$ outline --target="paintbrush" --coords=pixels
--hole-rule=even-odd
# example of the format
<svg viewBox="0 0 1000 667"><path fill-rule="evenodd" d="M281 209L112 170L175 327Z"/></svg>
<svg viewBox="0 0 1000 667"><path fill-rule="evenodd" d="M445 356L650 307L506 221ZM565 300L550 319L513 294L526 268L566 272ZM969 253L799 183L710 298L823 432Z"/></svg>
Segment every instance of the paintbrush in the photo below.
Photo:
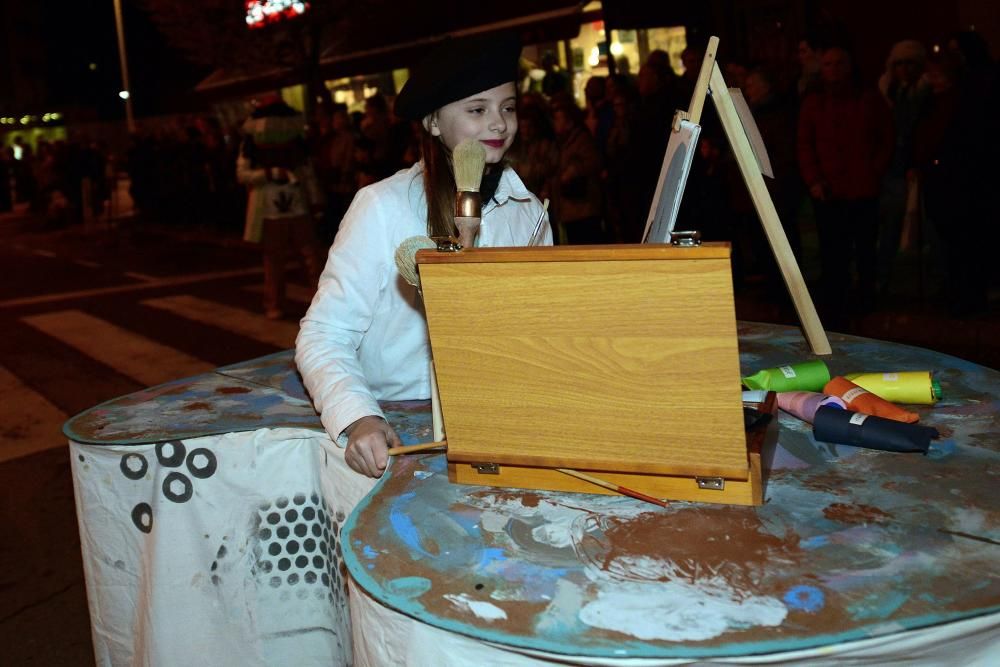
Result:
<svg viewBox="0 0 1000 667"><path fill-rule="evenodd" d="M565 468L556 468L557 471L621 494L627 496L663 507L669 506L665 501L655 498L634 490L579 471ZM447 447L447 441L441 441L389 448L388 452L391 456L408 454Z"/></svg>
<svg viewBox="0 0 1000 667"><path fill-rule="evenodd" d="M456 189L455 223L463 248L473 248L481 222L482 202L479 192L486 160L486 149L479 140L468 139L458 143L453 152L453 161Z"/></svg>
<svg viewBox="0 0 1000 667"><path fill-rule="evenodd" d="M414 236L406 239L398 246L395 252L395 263L400 274L407 283L420 289L420 280L415 257L416 253L422 249L432 249L438 247L434 240L426 236Z"/></svg>
<svg viewBox="0 0 1000 667"><path fill-rule="evenodd" d="M543 209L529 238L528 246L535 246L540 243L542 238L540 234L547 209L549 205L549 199L545 198L543 205Z"/></svg>

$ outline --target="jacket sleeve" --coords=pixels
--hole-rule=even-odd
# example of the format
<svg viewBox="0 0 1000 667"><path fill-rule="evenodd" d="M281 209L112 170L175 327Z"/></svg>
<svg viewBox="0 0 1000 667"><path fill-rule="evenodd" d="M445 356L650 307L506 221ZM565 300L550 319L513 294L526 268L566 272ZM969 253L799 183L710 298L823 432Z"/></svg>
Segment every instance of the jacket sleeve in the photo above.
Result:
<svg viewBox="0 0 1000 667"><path fill-rule="evenodd" d="M249 159L242 155L237 158L237 180L240 184L257 187L267 182L267 173L265 169L261 168L253 168Z"/></svg>
<svg viewBox="0 0 1000 667"><path fill-rule="evenodd" d="M364 416L384 416L364 375L358 354L363 338L371 325L378 302L387 285L388 273L380 253L389 245L385 217L380 215L378 202L368 189L358 193L345 216L320 278L318 290L308 311L301 322L296 342L296 363L326 431L335 442L347 426Z"/></svg>

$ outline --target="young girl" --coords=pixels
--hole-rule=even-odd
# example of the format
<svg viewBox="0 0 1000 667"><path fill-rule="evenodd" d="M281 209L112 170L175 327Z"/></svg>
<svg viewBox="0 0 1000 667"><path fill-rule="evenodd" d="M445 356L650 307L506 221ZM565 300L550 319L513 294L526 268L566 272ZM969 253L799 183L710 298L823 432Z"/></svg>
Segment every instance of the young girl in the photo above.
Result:
<svg viewBox="0 0 1000 667"><path fill-rule="evenodd" d="M454 224L455 187L450 153L463 139L479 140L487 150L487 170L482 180L482 221L477 242L479 246L526 246L544 208L503 160L517 133L516 82L520 44L509 36L446 41L418 66L396 100L395 111L400 118L423 122L422 159L416 165L359 191L342 221L310 309L302 321L297 341L296 362L329 436L346 447L345 460L355 471L378 478L387 466L387 448L401 444L397 435L385 419L377 401L427 398L430 394L428 333L423 308L415 288L405 282L395 267L394 252L403 240L416 235L457 236ZM546 223L543 243L551 244L551 233Z"/></svg>

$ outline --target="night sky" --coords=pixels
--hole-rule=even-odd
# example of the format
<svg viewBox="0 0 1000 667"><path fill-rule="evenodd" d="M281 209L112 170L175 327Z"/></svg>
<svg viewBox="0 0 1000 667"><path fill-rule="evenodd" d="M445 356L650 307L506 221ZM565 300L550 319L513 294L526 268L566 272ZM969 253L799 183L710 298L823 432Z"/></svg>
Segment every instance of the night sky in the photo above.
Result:
<svg viewBox="0 0 1000 667"><path fill-rule="evenodd" d="M124 106L118 95L121 85L113 0L42 0L38 3L44 33L38 36L45 49L46 70L43 74L48 85L49 101L53 108L60 107L92 108L99 119L112 119L124 116ZM138 116L186 110L194 106L188 97L193 88L211 70L188 63L182 55L169 46L144 11L134 2L123 0L126 45L135 112ZM97 66L93 71L90 67L91 62ZM12 0L3 0L4 6Z"/></svg>

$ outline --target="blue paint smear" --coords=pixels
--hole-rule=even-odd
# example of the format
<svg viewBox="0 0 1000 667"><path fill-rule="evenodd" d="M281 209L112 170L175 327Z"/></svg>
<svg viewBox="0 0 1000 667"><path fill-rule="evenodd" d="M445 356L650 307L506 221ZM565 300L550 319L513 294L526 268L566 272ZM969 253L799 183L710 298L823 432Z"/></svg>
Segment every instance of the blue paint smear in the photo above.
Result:
<svg viewBox="0 0 1000 667"><path fill-rule="evenodd" d="M821 589L808 585L799 585L790 589L785 595L783 599L786 604L793 609L804 611L808 613L815 613L824 607L825 603L825 596Z"/></svg>
<svg viewBox="0 0 1000 667"><path fill-rule="evenodd" d="M496 561L506 561L507 559L504 549L500 548L484 548L480 554L480 559L476 567L477 570L485 568Z"/></svg>
<svg viewBox="0 0 1000 667"><path fill-rule="evenodd" d="M827 535L818 535L800 541L799 546L804 549L813 549L828 545L831 541Z"/></svg>
<svg viewBox="0 0 1000 667"><path fill-rule="evenodd" d="M909 598L909 594L898 591L892 591L869 596L860 602L849 606L849 610L855 620L885 619L901 607Z"/></svg>
<svg viewBox="0 0 1000 667"><path fill-rule="evenodd" d="M951 457L955 452L957 448L955 441L952 438L947 440L931 441L930 445L927 452L927 458L933 460L943 460Z"/></svg>
<svg viewBox="0 0 1000 667"><path fill-rule="evenodd" d="M409 577L401 577L393 579L386 583L386 587L390 594L407 599L416 598L428 591L432 588L432 581L424 577L413 576Z"/></svg>
<svg viewBox="0 0 1000 667"><path fill-rule="evenodd" d="M432 555L422 548L418 532L412 520L400 506L405 504L414 497L416 493L410 492L401 495L395 500L391 509L389 518L394 531L401 541L414 552L427 557Z"/></svg>
<svg viewBox="0 0 1000 667"><path fill-rule="evenodd" d="M370 545L364 545L363 549L363 553L366 558L373 559L378 556L378 552L373 549Z"/></svg>
<svg viewBox="0 0 1000 667"><path fill-rule="evenodd" d="M480 528L478 524L481 514L477 511L459 509L451 513L449 517L463 529L466 534L478 538L480 535Z"/></svg>

